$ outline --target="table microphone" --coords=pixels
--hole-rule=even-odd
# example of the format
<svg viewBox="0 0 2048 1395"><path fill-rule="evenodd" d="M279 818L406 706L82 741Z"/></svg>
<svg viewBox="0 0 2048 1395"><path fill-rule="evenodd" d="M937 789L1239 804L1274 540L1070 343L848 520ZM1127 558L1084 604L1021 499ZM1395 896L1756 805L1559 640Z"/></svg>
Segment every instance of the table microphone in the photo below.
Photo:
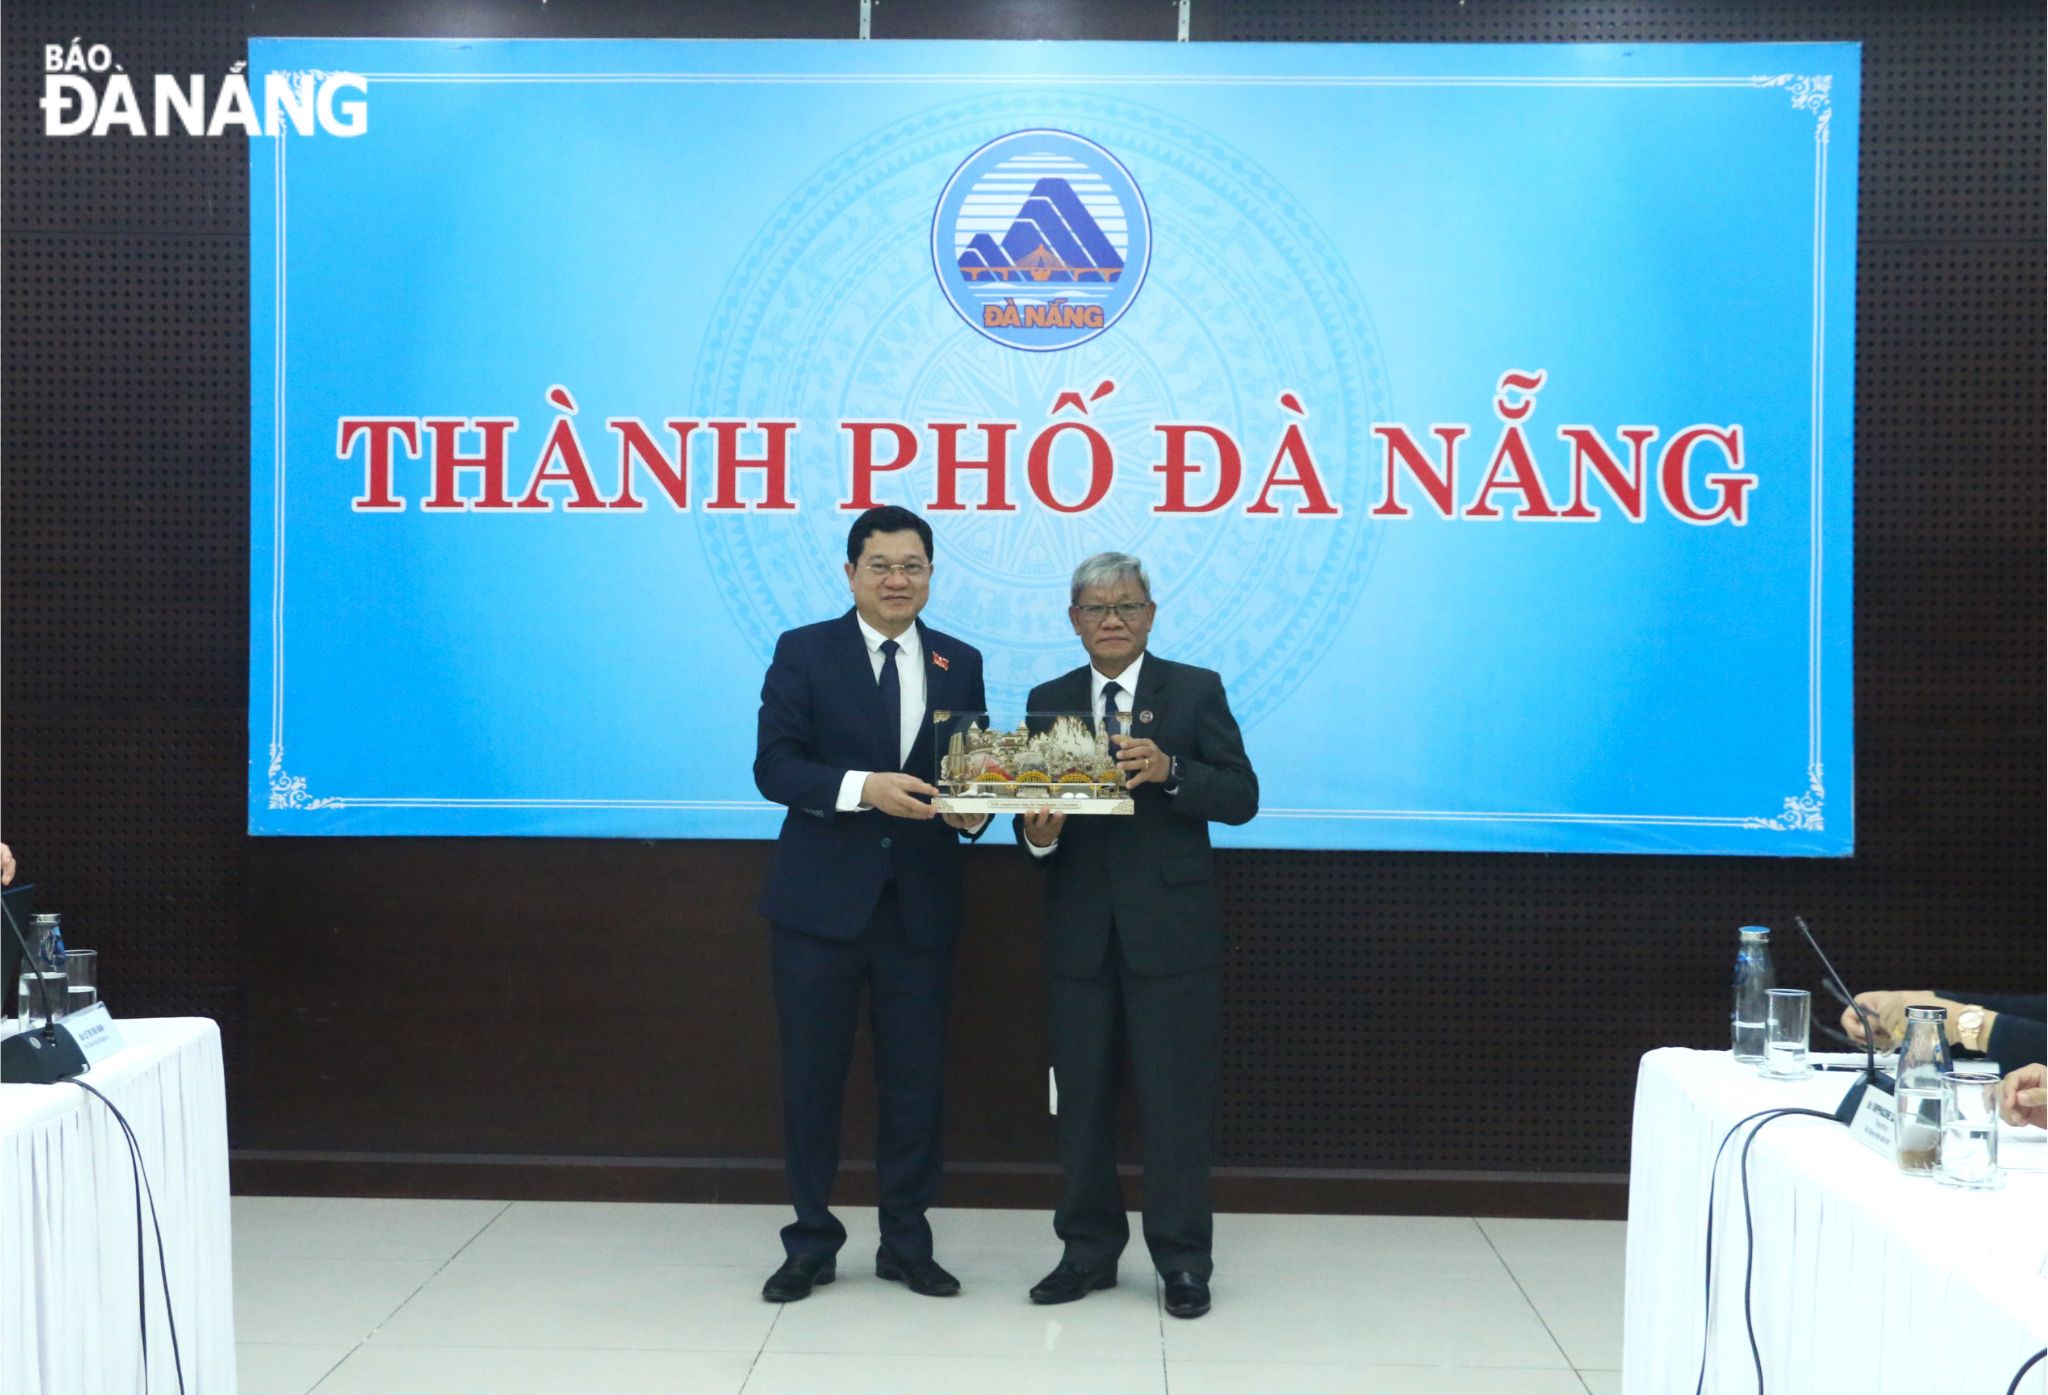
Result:
<svg viewBox="0 0 2048 1395"><path fill-rule="evenodd" d="M1885 1094L1895 1093L1895 1087L1891 1078L1876 1066L1873 1025L1867 1009L1856 1001L1819 946L1816 939L1802 916L1795 916L1795 921L1803 936L1816 955L1829 981L1842 1001L1854 1012L1863 1028L1866 1065L1835 1111L1835 1118L1847 1126L1853 1123L1867 1091L1873 1084Z"/></svg>
<svg viewBox="0 0 2048 1395"><path fill-rule="evenodd" d="M48 981L40 972L34 974L44 1023L40 1028L11 1035L0 1041L0 1080L9 1083L56 1084L86 1072L87 1066L84 1054L72 1034L53 1018ZM36 962L10 906L0 896L0 910L16 943L22 948L24 970L30 970Z"/></svg>

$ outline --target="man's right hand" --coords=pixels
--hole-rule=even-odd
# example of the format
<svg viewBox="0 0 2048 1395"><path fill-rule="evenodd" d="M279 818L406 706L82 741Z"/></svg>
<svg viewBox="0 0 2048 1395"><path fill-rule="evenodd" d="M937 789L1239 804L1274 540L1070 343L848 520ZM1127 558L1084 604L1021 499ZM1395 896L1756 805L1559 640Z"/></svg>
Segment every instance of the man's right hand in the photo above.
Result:
<svg viewBox="0 0 2048 1395"><path fill-rule="evenodd" d="M1067 816L1065 813L1047 809L1036 809L1025 812L1022 817L1025 838L1035 846L1045 849L1057 842Z"/></svg>
<svg viewBox="0 0 2048 1395"><path fill-rule="evenodd" d="M935 787L911 775L891 772L875 772L867 776L862 786L861 803L895 817L917 820L930 820L937 813L929 802L918 796L935 797L939 792Z"/></svg>

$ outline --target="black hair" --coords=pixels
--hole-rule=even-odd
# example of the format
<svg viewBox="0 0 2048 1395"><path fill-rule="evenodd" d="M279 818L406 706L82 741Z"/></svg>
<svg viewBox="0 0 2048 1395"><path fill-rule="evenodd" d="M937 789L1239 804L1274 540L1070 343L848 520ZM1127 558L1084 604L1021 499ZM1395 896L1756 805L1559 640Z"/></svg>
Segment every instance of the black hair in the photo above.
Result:
<svg viewBox="0 0 2048 1395"><path fill-rule="evenodd" d="M848 534L847 555L849 564L857 563L866 539L872 534L885 532L914 531L923 543L927 560L934 560L933 536L930 526L916 513L900 506L889 505L871 508L861 514L853 523Z"/></svg>

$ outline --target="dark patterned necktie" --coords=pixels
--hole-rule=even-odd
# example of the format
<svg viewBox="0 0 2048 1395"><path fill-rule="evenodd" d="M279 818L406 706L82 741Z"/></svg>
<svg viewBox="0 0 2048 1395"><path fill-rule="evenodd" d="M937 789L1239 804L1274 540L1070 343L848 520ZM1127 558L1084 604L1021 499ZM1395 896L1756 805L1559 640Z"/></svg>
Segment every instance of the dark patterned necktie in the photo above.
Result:
<svg viewBox="0 0 2048 1395"><path fill-rule="evenodd" d="M900 647L896 640L888 639L881 644L882 663L878 679L887 736L887 750L890 754L892 768L900 766L901 716L901 692L900 679L895 659Z"/></svg>
<svg viewBox="0 0 2048 1395"><path fill-rule="evenodd" d="M1117 703L1117 697L1123 691L1116 681L1105 682L1102 692L1103 702L1103 730L1105 737L1113 737L1124 733L1124 721Z"/></svg>

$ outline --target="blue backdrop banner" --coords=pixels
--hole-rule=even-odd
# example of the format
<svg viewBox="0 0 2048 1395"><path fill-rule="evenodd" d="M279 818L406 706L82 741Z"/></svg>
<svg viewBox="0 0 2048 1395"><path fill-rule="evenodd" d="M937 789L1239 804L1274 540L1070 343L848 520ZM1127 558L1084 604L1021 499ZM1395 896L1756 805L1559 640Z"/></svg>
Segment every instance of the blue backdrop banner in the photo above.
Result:
<svg viewBox="0 0 2048 1395"><path fill-rule="evenodd" d="M908 504L936 529L930 623L982 649L997 722L1017 722L1028 687L1086 661L1065 614L1073 564L1106 548L1142 556L1159 602L1152 649L1222 673L1263 785L1261 816L1220 843L1272 847L1847 855L1853 847L1851 640L1852 370L1859 51L1855 45L1363 46L255 39L251 48L252 426L250 828L253 833L771 837L780 818L750 779L758 685L778 632L846 611L845 530L869 503Z"/></svg>

